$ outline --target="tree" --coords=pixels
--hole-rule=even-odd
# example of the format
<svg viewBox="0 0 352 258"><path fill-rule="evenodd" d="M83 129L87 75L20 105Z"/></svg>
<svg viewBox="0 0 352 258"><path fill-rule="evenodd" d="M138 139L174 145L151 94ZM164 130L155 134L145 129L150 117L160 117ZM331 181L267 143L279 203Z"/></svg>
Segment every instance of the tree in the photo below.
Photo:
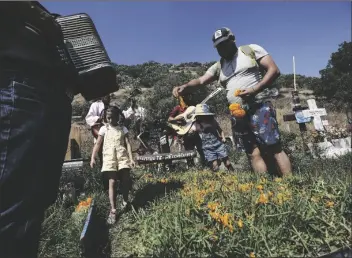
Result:
<svg viewBox="0 0 352 258"><path fill-rule="evenodd" d="M346 41L339 45L338 51L331 54L331 57L327 64L326 68L320 71L321 79L321 83L316 90L316 94L324 97L338 108L343 108L348 103L352 103L352 42L346 42Z"/></svg>

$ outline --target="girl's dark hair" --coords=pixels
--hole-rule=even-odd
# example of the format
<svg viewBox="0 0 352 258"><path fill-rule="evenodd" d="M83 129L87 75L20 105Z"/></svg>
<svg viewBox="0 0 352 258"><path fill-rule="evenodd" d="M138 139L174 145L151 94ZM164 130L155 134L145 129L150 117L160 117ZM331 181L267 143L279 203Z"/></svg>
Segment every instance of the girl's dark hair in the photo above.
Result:
<svg viewBox="0 0 352 258"><path fill-rule="evenodd" d="M116 115L119 121L119 124L123 124L125 119L125 117L121 109L116 106L110 106L106 109L106 113L108 113L108 112L114 115Z"/></svg>

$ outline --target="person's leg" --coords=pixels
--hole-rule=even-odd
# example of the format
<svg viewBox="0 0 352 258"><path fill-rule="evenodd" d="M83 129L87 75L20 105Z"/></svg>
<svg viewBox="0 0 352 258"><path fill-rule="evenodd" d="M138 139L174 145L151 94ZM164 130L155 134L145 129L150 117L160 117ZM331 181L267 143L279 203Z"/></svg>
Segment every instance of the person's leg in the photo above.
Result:
<svg viewBox="0 0 352 258"><path fill-rule="evenodd" d="M108 194L110 206L110 210L109 215L107 221L108 224L114 224L116 220L116 185L117 175L117 171L106 171L102 172L104 180L104 181L108 183Z"/></svg>
<svg viewBox="0 0 352 258"><path fill-rule="evenodd" d="M64 91L48 79L28 79L28 76L22 76L1 72L0 81L0 118L1 122L0 133L0 249L1 257L36 257L40 233L40 229L45 209L56 200L61 173L68 142L71 120L71 103Z"/></svg>
<svg viewBox="0 0 352 258"><path fill-rule="evenodd" d="M234 170L234 169L229 159L229 157L226 157L222 159L223 162L225 166L228 170L229 171L233 172Z"/></svg>
<svg viewBox="0 0 352 258"><path fill-rule="evenodd" d="M211 169L215 172L219 170L220 164L217 156L215 152L208 149L204 149L203 151L205 156L205 160L206 160L205 164Z"/></svg>
<svg viewBox="0 0 352 258"><path fill-rule="evenodd" d="M292 170L291 163L286 153L283 151L281 143L277 143L277 144L270 146L268 148L269 155L273 155L276 162L278 166L279 170L280 176L288 176L292 175Z"/></svg>
<svg viewBox="0 0 352 258"><path fill-rule="evenodd" d="M116 210L116 182L115 178L111 178L110 176L109 181L109 198L111 209L111 211L115 212ZM112 172L115 173L117 172Z"/></svg>
<svg viewBox="0 0 352 258"><path fill-rule="evenodd" d="M215 172L219 171L219 164L218 160L213 160L212 162L211 160L212 168L213 172Z"/></svg>
<svg viewBox="0 0 352 258"><path fill-rule="evenodd" d="M248 144L245 144L245 150L249 160L252 168L255 173L266 173L267 171L267 167L265 162L261 155L260 149L257 146L249 148L250 147L246 146Z"/></svg>
<svg viewBox="0 0 352 258"><path fill-rule="evenodd" d="M274 154L274 157L277 163L281 173L281 176L288 176L292 175L292 168L291 163L286 153L282 150L281 152Z"/></svg>
<svg viewBox="0 0 352 258"><path fill-rule="evenodd" d="M124 202L122 206L124 206L128 203L128 199L129 193L131 189L132 185L131 184L132 182L129 168L124 168L118 171L119 174L121 190Z"/></svg>
<svg viewBox="0 0 352 258"><path fill-rule="evenodd" d="M251 167L255 173L263 173L267 171L266 164L261 156L259 148L257 147L255 135L251 132L251 128L249 126L249 120L245 120L241 121L240 120L236 121L236 118L232 117L231 119L232 125L232 131L234 139L237 138L237 140L241 142L241 148L243 148L248 158Z"/></svg>
<svg viewBox="0 0 352 258"><path fill-rule="evenodd" d="M280 134L276 117L276 112L271 102L268 101L264 103L256 110L254 115L251 118L251 125L257 142L263 147L269 151L270 155L274 155L274 157L278 165L280 171L282 175L288 175L292 173L291 163L287 155L282 149L280 141Z"/></svg>
<svg viewBox="0 0 352 258"><path fill-rule="evenodd" d="M226 145L222 142L220 142L220 143L216 149L215 153L216 152L219 163L219 167L221 164L221 160L224 164L224 165L228 170L229 171L234 171L234 169L229 159L228 151Z"/></svg>

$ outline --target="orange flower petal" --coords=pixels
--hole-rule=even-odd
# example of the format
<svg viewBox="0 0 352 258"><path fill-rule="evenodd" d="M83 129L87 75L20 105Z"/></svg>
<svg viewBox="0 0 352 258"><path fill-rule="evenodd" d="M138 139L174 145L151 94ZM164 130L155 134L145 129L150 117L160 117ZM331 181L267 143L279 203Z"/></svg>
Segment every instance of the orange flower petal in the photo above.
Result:
<svg viewBox="0 0 352 258"><path fill-rule="evenodd" d="M230 105L229 108L230 111L236 110L241 108L241 105L238 103L234 103Z"/></svg>
<svg viewBox="0 0 352 258"><path fill-rule="evenodd" d="M243 90L237 89L236 91L235 89L234 96L236 96L237 97Z"/></svg>

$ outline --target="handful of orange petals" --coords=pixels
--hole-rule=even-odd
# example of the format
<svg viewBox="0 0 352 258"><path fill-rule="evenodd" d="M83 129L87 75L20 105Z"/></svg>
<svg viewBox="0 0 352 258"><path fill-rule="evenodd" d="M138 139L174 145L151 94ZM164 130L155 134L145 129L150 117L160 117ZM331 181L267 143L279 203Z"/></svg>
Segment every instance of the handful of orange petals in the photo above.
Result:
<svg viewBox="0 0 352 258"><path fill-rule="evenodd" d="M234 103L230 105L229 108L231 115L237 118L241 118L245 116L246 115L246 111L242 108L241 104L237 103ZM236 97L244 90L237 89L236 91L235 89L234 96Z"/></svg>
<svg viewBox="0 0 352 258"><path fill-rule="evenodd" d="M240 104L236 103L234 103L230 105L229 108L231 115L232 115L237 118L241 118L245 116L246 115L246 111L242 108Z"/></svg>

